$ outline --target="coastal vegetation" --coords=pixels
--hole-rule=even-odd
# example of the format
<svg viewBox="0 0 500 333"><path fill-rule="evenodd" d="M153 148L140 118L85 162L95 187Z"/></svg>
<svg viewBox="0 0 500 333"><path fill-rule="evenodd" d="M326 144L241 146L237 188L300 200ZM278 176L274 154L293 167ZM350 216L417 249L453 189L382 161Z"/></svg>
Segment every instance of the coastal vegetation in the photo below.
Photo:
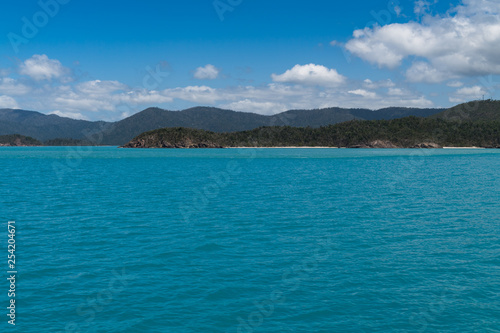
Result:
<svg viewBox="0 0 500 333"><path fill-rule="evenodd" d="M54 139L48 140L44 142L44 145L49 146L93 146L97 145L95 143L88 140L83 140L67 138L58 138Z"/></svg>
<svg viewBox="0 0 500 333"><path fill-rule="evenodd" d="M39 146L43 145L41 142L31 137L23 136L18 134L15 134L11 135L1 135L0 138L0 146Z"/></svg>
<svg viewBox="0 0 500 333"><path fill-rule="evenodd" d="M11 135L0 135L0 146L90 146L94 145L92 142L84 140L70 139L63 139L65 138L49 140L44 142L40 141L31 137L21 135L17 134Z"/></svg>

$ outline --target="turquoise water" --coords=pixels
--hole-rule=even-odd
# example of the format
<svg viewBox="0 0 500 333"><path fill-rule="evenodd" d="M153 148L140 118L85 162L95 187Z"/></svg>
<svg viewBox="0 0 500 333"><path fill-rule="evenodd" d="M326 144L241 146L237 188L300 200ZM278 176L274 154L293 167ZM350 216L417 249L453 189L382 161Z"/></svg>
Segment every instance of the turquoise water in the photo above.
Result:
<svg viewBox="0 0 500 333"><path fill-rule="evenodd" d="M402 150L298 149L154 150L85 148L0 148L0 218L4 256L0 290L2 332L450 332L500 332L500 150ZM7 223L16 220L16 327L7 324Z"/></svg>

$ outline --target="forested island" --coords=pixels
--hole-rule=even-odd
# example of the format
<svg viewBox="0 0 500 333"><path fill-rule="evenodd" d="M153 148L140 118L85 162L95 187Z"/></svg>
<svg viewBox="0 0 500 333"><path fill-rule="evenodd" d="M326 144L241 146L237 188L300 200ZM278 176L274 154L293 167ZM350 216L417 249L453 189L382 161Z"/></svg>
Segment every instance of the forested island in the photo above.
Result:
<svg viewBox="0 0 500 333"><path fill-rule="evenodd" d="M92 146L96 144L86 140L70 139L57 139L49 140L42 142L34 138L17 134L10 135L0 135L0 146L8 147L37 146Z"/></svg>
<svg viewBox="0 0 500 333"><path fill-rule="evenodd" d="M11 135L1 135L0 138L0 146L42 146L43 144L39 141L31 137L23 136L18 134L15 134Z"/></svg>
<svg viewBox="0 0 500 333"><path fill-rule="evenodd" d="M387 120L363 121L355 120L333 125L316 128L306 127L262 127L248 131L222 133L186 128L167 128L146 132L138 136L122 147L127 148L219 148L242 147L332 147L355 148L430 148L453 147L467 147L500 148L500 121L456 121L428 118L419 118L414 116L399 119Z"/></svg>

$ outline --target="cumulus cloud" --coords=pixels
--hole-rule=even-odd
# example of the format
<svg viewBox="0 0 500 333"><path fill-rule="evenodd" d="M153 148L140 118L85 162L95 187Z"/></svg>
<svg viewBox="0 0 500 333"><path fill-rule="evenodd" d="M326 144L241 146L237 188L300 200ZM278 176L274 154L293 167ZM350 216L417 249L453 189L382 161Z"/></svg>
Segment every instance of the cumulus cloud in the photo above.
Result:
<svg viewBox="0 0 500 333"><path fill-rule="evenodd" d="M416 61L418 62L413 63L411 67L406 71L406 76L409 82L414 82L438 83L457 76L450 73L443 72L428 63L420 61Z"/></svg>
<svg viewBox="0 0 500 333"><path fill-rule="evenodd" d="M118 98L121 103L136 105L153 105L167 103L173 101L173 98L168 96L163 95L161 92L155 91L149 91L142 89L144 90L136 90L125 93L127 94L122 94L118 95Z"/></svg>
<svg viewBox="0 0 500 333"><path fill-rule="evenodd" d="M174 98L164 95L157 91L150 91L143 89L130 90L122 91L127 87L117 82L107 81L101 85L95 86L89 83L97 83L93 81L78 85L75 89L65 86L53 91L49 103L52 108L56 108L65 112L70 112L75 114L82 111L89 112L111 111L116 112L120 106L127 105L133 106L140 105L148 106L165 103L172 102Z"/></svg>
<svg viewBox="0 0 500 333"><path fill-rule="evenodd" d="M80 110L84 110L87 112L114 111L116 106L117 102L111 97L107 99L99 99L88 97L71 92L71 93L64 95L56 96L51 105L59 108L65 110L69 110L66 112L75 112Z"/></svg>
<svg viewBox="0 0 500 333"><path fill-rule="evenodd" d="M56 115L62 117L75 119L82 120L88 120L88 118L80 113L64 112L58 111L60 110L57 110L47 113L50 114Z"/></svg>
<svg viewBox="0 0 500 333"><path fill-rule="evenodd" d="M162 92L165 96L184 100L197 103L206 103L211 104L222 98L218 94L217 90L213 88L206 86L188 86L186 87L180 87L172 89L167 89Z"/></svg>
<svg viewBox="0 0 500 333"><path fill-rule="evenodd" d="M418 16L422 16L426 14L430 11L430 8L433 3L423 0L418 0L416 1L415 2L414 9L414 13ZM434 3L438 2L435 0Z"/></svg>
<svg viewBox="0 0 500 333"><path fill-rule="evenodd" d="M390 79L378 81L375 82L369 79L365 79L363 82L363 86L368 89L388 88L393 87L396 85Z"/></svg>
<svg viewBox="0 0 500 333"><path fill-rule="evenodd" d="M465 87L458 90L457 90L456 94L458 95L472 97L480 97L487 92L481 87L479 86L474 86L472 87Z"/></svg>
<svg viewBox="0 0 500 333"><path fill-rule="evenodd" d="M195 105L206 105L231 109L239 111L269 115L292 109L309 109L330 107L365 108L375 109L392 106L432 107L432 102L417 94L397 88L391 88L381 87L375 92L363 88L364 82L350 82L350 88L328 88L274 83L263 86L245 86L222 88L215 88L207 86L196 86L180 87L158 91L151 91L143 89L129 90L122 90L125 86L115 82L100 82L90 81L71 86L67 85L55 86L47 85L42 89L27 94L28 98L23 100L22 107L42 111L47 108L57 115L80 119L103 120L117 120L151 106L160 106L164 103L191 103ZM5 107L17 107L17 103L12 99L3 99ZM380 81L382 86L388 86L388 81Z"/></svg>
<svg viewBox="0 0 500 333"><path fill-rule="evenodd" d="M9 95L22 95L26 94L31 91L30 87L26 86L27 85L22 84L11 78L1 78L0 81L0 93L6 94Z"/></svg>
<svg viewBox="0 0 500 333"><path fill-rule="evenodd" d="M352 90L347 93L349 93L354 95L358 95L363 97L372 98L372 99L377 97L377 94L373 92L370 92L366 90L362 89L355 89L357 90Z"/></svg>
<svg viewBox="0 0 500 333"><path fill-rule="evenodd" d="M19 106L15 99L9 96L3 95L1 96L0 97L0 109L4 108L11 109L18 109L19 107Z"/></svg>
<svg viewBox="0 0 500 333"><path fill-rule="evenodd" d="M388 95L393 96L403 96L404 94L403 90L399 88L389 88L388 93Z"/></svg>
<svg viewBox="0 0 500 333"><path fill-rule="evenodd" d="M368 79L364 81L349 80L334 69L315 64L297 65L280 75L272 74L273 82L266 85L254 86L236 86L221 88L216 88L206 85L184 86L160 90L131 87L118 81L104 80L94 80L79 82L64 80L69 71L63 67L59 61L51 59L44 55L35 55L22 63L19 71L21 78L0 77L0 107L31 109L76 119L99 120L117 120L151 106L163 107L168 103L178 106L187 107L197 105L204 105L227 108L239 111L270 115L293 109L308 109L332 107L363 108L376 109L391 106L432 107L432 102L407 87L402 89L389 79L376 81Z"/></svg>
<svg viewBox="0 0 500 333"><path fill-rule="evenodd" d="M483 96L487 94L487 90L483 87L479 86L474 86L470 87L464 87L460 89L459 89L449 98L450 102L455 103L462 103L467 101L481 99L482 97Z"/></svg>
<svg viewBox="0 0 500 333"><path fill-rule="evenodd" d="M57 79L63 79L70 71L62 65L59 60L49 59L47 55L34 55L29 59L25 60L20 67L19 74L26 75L37 81Z"/></svg>
<svg viewBox="0 0 500 333"><path fill-rule="evenodd" d="M198 67L194 73L194 78L202 80L213 80L217 78L219 76L220 70L213 65L209 64L205 65L207 66L202 67Z"/></svg>
<svg viewBox="0 0 500 333"><path fill-rule="evenodd" d="M411 22L403 24L393 24L354 31L352 39L347 42L346 49L357 56L376 65L393 69L401 65L405 59L414 58L418 59L407 72L408 80L415 82L441 82L447 79L463 76L478 76L492 73L500 74L500 16L500 2L491 0L463 0L463 4L456 7L452 10L453 16L449 13L443 16L434 16L426 15L421 22ZM422 1L416 8L420 11L426 11L427 3Z"/></svg>
<svg viewBox="0 0 500 333"><path fill-rule="evenodd" d="M85 94L96 95L105 95L110 94L114 92L122 90L122 91L127 89L127 86L117 81L107 81L96 80L92 81L89 81L81 83L76 86L77 90Z"/></svg>
<svg viewBox="0 0 500 333"><path fill-rule="evenodd" d="M340 74L334 69L329 69L324 66L313 64L306 65L297 65L280 75L272 74L272 78L274 82L289 83L308 85L315 85L329 87L333 86L334 87L338 86L346 82L346 77Z"/></svg>
<svg viewBox="0 0 500 333"><path fill-rule="evenodd" d="M465 84L463 82L459 81L452 81L447 83L447 86L457 88L461 87Z"/></svg>

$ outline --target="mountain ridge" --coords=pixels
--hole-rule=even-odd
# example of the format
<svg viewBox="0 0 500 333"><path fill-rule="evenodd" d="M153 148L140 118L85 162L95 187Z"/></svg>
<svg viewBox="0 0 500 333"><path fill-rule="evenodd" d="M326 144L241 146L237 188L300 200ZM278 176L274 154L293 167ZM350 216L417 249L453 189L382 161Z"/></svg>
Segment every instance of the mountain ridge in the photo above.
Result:
<svg viewBox="0 0 500 333"><path fill-rule="evenodd" d="M273 115L262 115L254 113L242 112L212 107L195 107L179 111L172 111L154 107L147 108L135 114L116 122L79 120L52 115L48 115L35 111L8 109L0 109L0 135L10 135L17 134L34 138L39 141L56 143L61 142L68 144L77 141L100 145L123 145L142 133L163 128L175 128L180 127L197 129L221 133L226 132L238 132L251 130L261 127L277 126L308 127L317 128L354 120L390 120L413 116L427 118L448 120L457 122L470 121L500 121L500 101L488 100L484 101L473 101L457 105L448 109L439 108L429 109L394 107L372 110L359 108L353 109L334 107L329 108L305 110L301 109L290 110Z"/></svg>
<svg viewBox="0 0 500 333"><path fill-rule="evenodd" d="M79 120L52 115L48 115L35 111L31 111L11 109L0 109L0 135L20 134L44 141L59 139L86 140L97 144L110 145L122 145L144 132L167 127L183 127L207 130L217 132L233 132L249 130L264 126L320 127L352 120L387 120L412 116L426 117L443 111L446 109L427 109L394 107L377 110L361 109L329 108L306 110L299 109L286 111L275 115L262 115L254 113L242 112L212 107L195 107L179 111L172 111L154 107L150 107L131 116L115 122Z"/></svg>

